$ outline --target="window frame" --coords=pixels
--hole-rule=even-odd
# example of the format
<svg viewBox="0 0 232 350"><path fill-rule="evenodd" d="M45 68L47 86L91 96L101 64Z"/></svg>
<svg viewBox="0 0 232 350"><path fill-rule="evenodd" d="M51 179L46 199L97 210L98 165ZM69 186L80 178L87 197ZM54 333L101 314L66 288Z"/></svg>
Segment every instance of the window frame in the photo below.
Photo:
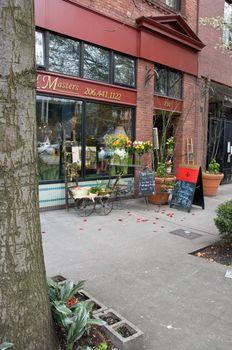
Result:
<svg viewBox="0 0 232 350"><path fill-rule="evenodd" d="M36 30L35 33L36 34L38 33L42 35L42 44L43 60L43 64L41 65L42 64L37 64L37 61L36 64L37 69L41 68L43 68L41 69L46 68L46 37L44 31L40 30ZM36 47L37 47L36 43L36 39L35 42L35 50L36 52ZM36 59L36 56L35 57Z"/></svg>
<svg viewBox="0 0 232 350"><path fill-rule="evenodd" d="M169 8L170 8L175 11L177 12L181 12L181 0L173 0L175 3L172 5L174 6L167 4L167 0L165 0L165 5Z"/></svg>
<svg viewBox="0 0 232 350"><path fill-rule="evenodd" d="M183 98L183 72L158 64L155 64L154 71L156 67L158 67L166 70L166 77L165 90L166 90L164 94L159 91L156 90L156 82L157 76L155 72L154 73L154 94L157 95L170 98L173 99L182 100ZM180 95L179 97L175 97L171 95L170 94L170 77L171 73L175 73L179 74L180 80Z"/></svg>
<svg viewBox="0 0 232 350"><path fill-rule="evenodd" d="M133 89L137 89L137 58L123 53L106 48L99 45L96 45L92 43L81 40L55 32L41 29L36 27L36 32L42 32L44 39L44 54L45 62L44 66L37 66L37 69L41 70L45 70L49 72L55 73L82 79L92 81L124 87ZM51 71L49 69L49 48L50 34L60 36L60 37L70 39L79 42L79 75L71 75L66 73ZM109 52L109 68L108 81L98 80L96 79L84 78L84 44L88 45L93 46L97 48L105 50ZM129 85L122 83L116 83L114 77L114 72L115 68L114 61L114 55L119 55L134 61L134 85Z"/></svg>
<svg viewBox="0 0 232 350"><path fill-rule="evenodd" d="M224 12L223 16L224 22L222 38L223 45L229 50L232 50L232 0L225 0L224 3ZM227 20L226 15L226 6L228 5L230 9L230 24ZM227 25L231 26L231 28L227 26Z"/></svg>
<svg viewBox="0 0 232 350"><path fill-rule="evenodd" d="M136 114L136 108L135 106L120 104L116 104L108 102L102 101L94 101L91 99L85 99L72 96L68 97L60 94L54 96L53 94L38 92L35 97L40 96L51 98L73 100L82 102L82 113L81 120L82 126L81 133L82 137L81 146L82 148L81 161L83 165L81 169L81 174L79 180L82 181L92 181L109 179L110 177L109 175L99 176L94 176L90 177L86 176L85 162L86 154L86 107L87 103L94 103L113 106L117 107L126 108L131 108L131 140L135 139ZM55 179L53 180L39 180L39 185L62 183L66 181L63 179ZM122 176L128 178L134 177L134 169L128 174ZM63 161L63 154L61 157L61 165ZM63 143L63 138L62 141ZM113 177L115 176L110 176Z"/></svg>

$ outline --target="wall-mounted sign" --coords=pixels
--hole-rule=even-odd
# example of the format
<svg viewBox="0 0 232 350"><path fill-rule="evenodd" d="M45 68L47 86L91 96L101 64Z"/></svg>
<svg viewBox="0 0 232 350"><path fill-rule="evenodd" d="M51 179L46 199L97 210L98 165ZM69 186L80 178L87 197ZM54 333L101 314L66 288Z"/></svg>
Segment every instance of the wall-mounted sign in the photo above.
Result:
<svg viewBox="0 0 232 350"><path fill-rule="evenodd" d="M230 95L224 95L223 100L223 106L225 107L232 108L232 96Z"/></svg>
<svg viewBox="0 0 232 350"><path fill-rule="evenodd" d="M113 86L104 85L93 82L86 81L67 77L63 77L49 74L41 72L38 72L37 79L37 90L39 91L72 96L76 96L84 98L93 99L99 99L105 101L110 101L132 105L136 105L136 91L130 89L120 88Z"/></svg>
<svg viewBox="0 0 232 350"><path fill-rule="evenodd" d="M173 99L172 98L155 95L154 98L154 108L158 110L161 110L170 111L174 113L181 113L183 108L183 102L179 100Z"/></svg>

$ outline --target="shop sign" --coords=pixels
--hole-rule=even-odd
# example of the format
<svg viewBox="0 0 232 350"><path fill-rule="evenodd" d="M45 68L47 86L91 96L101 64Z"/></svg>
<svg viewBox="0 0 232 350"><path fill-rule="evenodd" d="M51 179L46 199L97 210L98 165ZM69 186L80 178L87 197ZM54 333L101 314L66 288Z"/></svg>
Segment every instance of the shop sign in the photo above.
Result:
<svg viewBox="0 0 232 350"><path fill-rule="evenodd" d="M165 97L156 95L154 97L154 105L155 109L162 110L170 111L174 113L176 112L178 113L182 112L182 108L183 102L178 100Z"/></svg>
<svg viewBox="0 0 232 350"><path fill-rule="evenodd" d="M232 108L232 96L228 95L224 95L223 104L223 106L230 108Z"/></svg>
<svg viewBox="0 0 232 350"><path fill-rule="evenodd" d="M62 77L55 76L42 73L37 75L37 91L51 92L57 94L62 94L72 96L84 97L89 98L100 99L105 101L110 100L108 101L122 102L132 104L136 104L136 91L127 91L122 89L112 88L107 86L99 85L93 82L87 82L80 80L70 78Z"/></svg>

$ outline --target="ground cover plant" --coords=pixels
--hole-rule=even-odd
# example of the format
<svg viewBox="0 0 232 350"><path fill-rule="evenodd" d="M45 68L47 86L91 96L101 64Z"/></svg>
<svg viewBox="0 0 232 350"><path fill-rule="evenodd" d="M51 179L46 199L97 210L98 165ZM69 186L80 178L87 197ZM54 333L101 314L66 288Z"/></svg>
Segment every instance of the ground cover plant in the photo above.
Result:
<svg viewBox="0 0 232 350"><path fill-rule="evenodd" d="M77 296L79 291L84 287L84 281L80 281L76 285L71 281L66 280L62 283L55 283L52 279L48 279L48 287L49 297L54 323L55 321L55 326L59 340L61 350L102 350L111 349L111 344L107 344L107 338L103 335L99 328L99 327L106 323L103 320L93 317L92 312L94 303L88 300L83 301L79 300Z"/></svg>

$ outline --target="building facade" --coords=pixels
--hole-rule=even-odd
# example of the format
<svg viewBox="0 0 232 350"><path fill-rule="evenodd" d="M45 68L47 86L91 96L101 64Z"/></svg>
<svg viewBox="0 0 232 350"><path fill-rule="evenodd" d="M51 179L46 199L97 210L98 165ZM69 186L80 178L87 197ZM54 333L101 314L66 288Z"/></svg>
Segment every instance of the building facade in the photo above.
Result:
<svg viewBox="0 0 232 350"><path fill-rule="evenodd" d="M153 141L153 128L158 128L158 133L162 133L164 123L168 120L167 134L174 137L175 145L175 152L174 156L175 166L188 161L188 141L192 144L191 161L204 166L207 128L204 114L200 108L202 101L202 80L199 74L199 55L204 46L203 41L198 36L198 25L199 7L198 1L173 0L155 1L101 0L90 1L86 0L35 0L36 26L37 99L37 130L40 186L40 208L64 206L64 168L62 146L64 139L74 140L77 147L76 157L80 166L79 185L84 186L109 178L103 159L105 136L120 133L134 140ZM137 172L129 168L123 177L128 183L135 180L135 188L137 181ZM203 70L201 76L206 80Z"/></svg>
<svg viewBox="0 0 232 350"><path fill-rule="evenodd" d="M207 164L213 157L221 164L221 170L224 174L224 182L232 182L232 85L232 62L231 47L232 38L231 34L232 28L232 2L229 0L215 0L213 6L210 0L199 1L199 15L200 19L198 29L199 37L203 40L206 45L199 55L199 74L201 85L202 96L200 110L204 128L208 130L205 147L207 150ZM206 22L204 25L200 23Z"/></svg>

